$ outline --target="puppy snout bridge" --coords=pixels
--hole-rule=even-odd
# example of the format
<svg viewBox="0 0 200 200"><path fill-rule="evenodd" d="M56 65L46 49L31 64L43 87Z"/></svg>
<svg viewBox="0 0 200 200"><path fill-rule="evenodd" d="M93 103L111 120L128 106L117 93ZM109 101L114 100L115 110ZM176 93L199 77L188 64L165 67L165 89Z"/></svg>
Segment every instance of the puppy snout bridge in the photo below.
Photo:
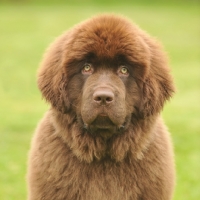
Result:
<svg viewBox="0 0 200 200"><path fill-rule="evenodd" d="M93 94L93 101L98 104L102 105L106 105L112 103L114 99L114 94L111 90L105 89L100 89L96 90Z"/></svg>

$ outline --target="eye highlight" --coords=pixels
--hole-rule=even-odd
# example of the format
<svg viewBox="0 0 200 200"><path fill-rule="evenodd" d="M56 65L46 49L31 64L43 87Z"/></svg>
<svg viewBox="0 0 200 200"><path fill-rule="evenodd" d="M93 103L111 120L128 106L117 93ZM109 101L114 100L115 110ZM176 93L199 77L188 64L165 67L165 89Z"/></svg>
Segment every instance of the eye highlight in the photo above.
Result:
<svg viewBox="0 0 200 200"><path fill-rule="evenodd" d="M85 63L83 67L82 72L84 74L92 74L93 72L93 68L91 64L87 63Z"/></svg>
<svg viewBox="0 0 200 200"><path fill-rule="evenodd" d="M127 67L125 66L121 66L118 70L118 75L121 76L128 76L129 75L129 71Z"/></svg>

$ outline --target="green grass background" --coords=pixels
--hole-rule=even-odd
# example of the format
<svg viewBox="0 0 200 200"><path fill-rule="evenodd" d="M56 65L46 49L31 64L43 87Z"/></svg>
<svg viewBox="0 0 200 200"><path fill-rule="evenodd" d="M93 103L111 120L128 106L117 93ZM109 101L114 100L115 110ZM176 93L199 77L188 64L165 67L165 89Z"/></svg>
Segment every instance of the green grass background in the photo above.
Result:
<svg viewBox="0 0 200 200"><path fill-rule="evenodd" d="M0 2L0 200L19 200L26 199L26 179L27 157L31 139L37 123L41 118L48 107L42 99L36 85L36 71L45 49L54 38L75 24L98 13L109 12L121 14L127 16L152 35L159 39L163 44L169 56L172 69L177 88L177 92L173 99L166 105L163 114L166 123L172 135L174 146L177 174L177 184L174 197L174 200L200 200L200 103L200 18L199 5L198 1L133 1L129 0L119 1L87 0L63 1L55 1L51 0L47 1L43 0L30 1L11 1L5 0Z"/></svg>

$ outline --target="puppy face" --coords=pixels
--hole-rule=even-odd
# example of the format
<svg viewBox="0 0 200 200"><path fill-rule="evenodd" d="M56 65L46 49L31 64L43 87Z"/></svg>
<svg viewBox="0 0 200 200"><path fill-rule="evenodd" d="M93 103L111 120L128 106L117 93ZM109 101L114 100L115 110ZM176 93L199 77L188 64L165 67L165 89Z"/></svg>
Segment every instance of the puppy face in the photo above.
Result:
<svg viewBox="0 0 200 200"><path fill-rule="evenodd" d="M165 57L160 49L159 45L145 33L125 19L119 17L107 15L103 15L84 22L78 25L57 39L51 46L42 64L39 74L38 85L44 96L58 112L67 113L71 112L76 115L77 121L80 127L87 129L89 133L107 138L124 131L128 129L132 119L138 120L155 115L160 112L164 103L172 94L174 90L172 80L169 74Z"/></svg>
<svg viewBox="0 0 200 200"><path fill-rule="evenodd" d="M72 103L73 109L74 109L79 120L79 124L89 131L92 134L101 135L104 137L109 137L113 134L119 133L128 127L130 121L131 115L135 110L134 106L138 105L139 95L139 89L136 82L128 65L121 61L117 63L115 58L111 61L106 60L105 63L99 62L97 58L94 58L87 61L85 64L81 65L82 67L81 71L72 78L69 82L67 89L70 93L68 97Z"/></svg>

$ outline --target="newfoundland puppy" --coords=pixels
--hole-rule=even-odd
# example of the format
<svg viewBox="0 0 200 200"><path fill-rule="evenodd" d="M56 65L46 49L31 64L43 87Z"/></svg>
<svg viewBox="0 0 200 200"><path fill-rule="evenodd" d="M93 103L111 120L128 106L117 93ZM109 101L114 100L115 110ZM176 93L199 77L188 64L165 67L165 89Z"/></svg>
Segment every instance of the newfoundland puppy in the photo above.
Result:
<svg viewBox="0 0 200 200"><path fill-rule="evenodd" d="M43 96L51 106L39 124L33 139L29 159L28 174L29 200L168 200L172 199L175 178L173 154L170 136L161 118L160 113L165 103L174 94L174 86L166 58L160 45L150 36L128 20L122 17L108 14L94 17L77 25L56 39L47 50L38 73L38 86Z"/></svg>

